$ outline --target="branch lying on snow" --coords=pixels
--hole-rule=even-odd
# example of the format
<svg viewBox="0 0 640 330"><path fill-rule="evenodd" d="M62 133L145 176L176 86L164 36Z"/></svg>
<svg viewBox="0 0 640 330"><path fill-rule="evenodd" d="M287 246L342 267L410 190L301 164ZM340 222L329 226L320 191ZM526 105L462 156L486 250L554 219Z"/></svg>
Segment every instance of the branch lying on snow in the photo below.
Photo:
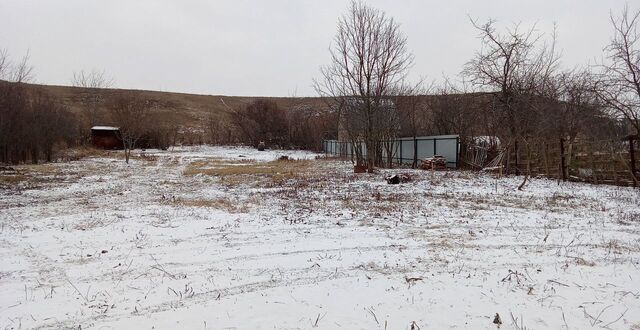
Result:
<svg viewBox="0 0 640 330"><path fill-rule="evenodd" d="M156 258L152 255L150 254L151 257L156 264L155 266L151 266L152 269L155 269L161 271L171 278L173 279L177 279L177 277L173 274L169 273L162 265L160 265Z"/></svg>
<svg viewBox="0 0 640 330"><path fill-rule="evenodd" d="M328 313L326 311L325 313L321 315L322 314L318 313L317 317L314 323L312 323L312 327L318 327L318 324L321 319L325 317L324 316Z"/></svg>
<svg viewBox="0 0 640 330"><path fill-rule="evenodd" d="M364 309L366 310L372 315L375 321L378 325L380 324L378 320L376 315L373 310L373 307L371 307Z"/></svg>
<svg viewBox="0 0 640 330"><path fill-rule="evenodd" d="M521 315L520 321L520 325L518 325L517 318L516 319L511 311L510 313L511 317L513 325L514 325L515 329L520 330L527 330L527 328L525 325L524 327L523 318Z"/></svg>
<svg viewBox="0 0 640 330"><path fill-rule="evenodd" d="M603 328L607 328L611 325L617 322L618 321L627 313L628 309L627 307L624 312L616 319L615 320L608 323L601 327Z"/></svg>
<svg viewBox="0 0 640 330"><path fill-rule="evenodd" d="M67 278L66 280L85 301L86 302L88 303L89 302L88 295L89 291L91 286L90 285L87 291L86 295L83 295L81 291Z"/></svg>
<svg viewBox="0 0 640 330"><path fill-rule="evenodd" d="M609 328L609 326L615 323L621 319L626 313L627 313L628 309L627 307L625 310L619 317L612 321L604 325L599 325L605 321L600 320L600 318L605 311L611 307L613 307L613 305L608 305L602 309L596 317L594 317L587 312L585 307L583 306L579 306L579 308L582 308L585 318L589 318L593 321L590 322L591 326L595 326L597 324L602 328Z"/></svg>
<svg viewBox="0 0 640 330"><path fill-rule="evenodd" d="M421 281L424 279L420 277L409 277L405 276L405 280L408 284L409 288L414 285L417 281Z"/></svg>
<svg viewBox="0 0 640 330"><path fill-rule="evenodd" d="M569 287L569 285L559 282L555 280L549 280L546 282L553 283L566 287Z"/></svg>

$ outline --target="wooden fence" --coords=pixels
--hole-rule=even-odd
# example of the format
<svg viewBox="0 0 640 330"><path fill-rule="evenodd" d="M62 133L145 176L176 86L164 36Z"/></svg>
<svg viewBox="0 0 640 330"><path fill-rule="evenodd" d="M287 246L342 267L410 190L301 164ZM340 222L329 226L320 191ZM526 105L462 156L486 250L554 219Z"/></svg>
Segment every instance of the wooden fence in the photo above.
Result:
<svg viewBox="0 0 640 330"><path fill-rule="evenodd" d="M512 147L509 154L504 161L504 166L512 173L529 173L533 176L544 176L566 181L580 181L598 184L607 184L627 186L638 186L638 163L637 159L640 154L639 148L640 142L635 135L621 140L592 141L582 140L569 141L564 139L542 141L538 143L521 146L517 155Z"/></svg>

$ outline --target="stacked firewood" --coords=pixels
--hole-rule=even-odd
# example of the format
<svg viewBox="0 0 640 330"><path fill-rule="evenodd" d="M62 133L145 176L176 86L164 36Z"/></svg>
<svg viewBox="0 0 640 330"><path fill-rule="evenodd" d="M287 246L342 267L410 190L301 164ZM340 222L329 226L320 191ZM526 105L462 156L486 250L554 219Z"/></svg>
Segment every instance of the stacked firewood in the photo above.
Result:
<svg viewBox="0 0 640 330"><path fill-rule="evenodd" d="M434 155L434 156L430 158L426 158L421 161L421 168L425 170L442 170L446 169L446 164L447 166L446 159L442 156L438 155Z"/></svg>

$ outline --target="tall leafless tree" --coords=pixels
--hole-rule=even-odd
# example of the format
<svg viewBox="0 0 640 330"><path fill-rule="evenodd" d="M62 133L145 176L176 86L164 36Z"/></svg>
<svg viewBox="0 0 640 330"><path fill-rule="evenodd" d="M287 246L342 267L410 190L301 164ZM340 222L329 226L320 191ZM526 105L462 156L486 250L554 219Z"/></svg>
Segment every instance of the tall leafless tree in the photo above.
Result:
<svg viewBox="0 0 640 330"><path fill-rule="evenodd" d="M380 10L370 7L359 1L352 1L347 13L338 19L338 30L330 49L331 63L321 68L321 77L314 81L315 90L322 96L333 99L333 104L339 109L341 119L357 121L359 125L345 125L353 142L364 140L367 152L366 162L369 169L373 168L379 156L380 127L375 126L380 123L386 123L382 117L388 108L389 99L399 88L413 62L413 57L407 48L407 40L396 21Z"/></svg>
<svg viewBox="0 0 640 330"><path fill-rule="evenodd" d="M640 134L640 9L632 13L627 4L619 17L611 16L611 22L614 28L614 34L609 44L606 48L609 62L604 67L604 74L597 90L601 99L612 111L615 116L626 121L636 134Z"/></svg>
<svg viewBox="0 0 640 330"><path fill-rule="evenodd" d="M535 26L528 30L523 31L518 24L504 33L497 32L495 20L490 20L484 24L479 24L472 20L473 26L478 30L482 46L481 50L477 52L473 59L466 64L463 73L472 83L485 91L495 93L496 97L499 117L494 120L502 121L507 128L504 135L508 148L513 148L516 156L515 174L519 174L519 169L517 165L519 152L519 142L527 142L532 115L530 101L535 100L539 93L552 79L558 66L559 58L555 46L555 30L550 44L541 41L543 35L536 32Z"/></svg>

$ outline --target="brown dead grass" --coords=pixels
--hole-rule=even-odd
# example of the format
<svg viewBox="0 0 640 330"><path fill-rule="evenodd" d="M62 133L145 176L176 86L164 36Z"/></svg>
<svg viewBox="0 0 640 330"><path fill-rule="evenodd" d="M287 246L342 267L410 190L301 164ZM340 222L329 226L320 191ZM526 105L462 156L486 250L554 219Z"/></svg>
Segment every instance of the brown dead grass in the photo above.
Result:
<svg viewBox="0 0 640 330"><path fill-rule="evenodd" d="M5 186L16 185L21 183L30 179L30 177L22 174L11 174L3 175L5 174L1 175L0 176L0 186Z"/></svg>
<svg viewBox="0 0 640 330"><path fill-rule="evenodd" d="M63 169L55 163L47 163L43 164L23 165L19 167L19 171L35 176L53 176L60 175L64 174Z"/></svg>
<svg viewBox="0 0 640 330"><path fill-rule="evenodd" d="M235 202L225 198L219 198L217 199L176 199L172 201L172 204L177 206L194 207L200 207L218 209L224 210L230 213L246 213L248 210L248 205Z"/></svg>
<svg viewBox="0 0 640 330"><path fill-rule="evenodd" d="M235 186L245 184L268 187L281 186L292 180L297 180L306 177L312 170L313 162L309 160L277 160L269 162L239 161L221 160L210 160L206 161L199 161L191 163L182 174L189 176L198 175L203 175L216 176L220 178L222 184L229 186Z"/></svg>
<svg viewBox="0 0 640 330"><path fill-rule="evenodd" d="M26 186L37 186L43 183L47 183L59 181L64 175L73 174L71 173L65 173L61 167L53 163L48 163L44 164L32 164L15 166L15 171L0 173L0 186L4 187L19 186L17 185Z"/></svg>
<svg viewBox="0 0 640 330"><path fill-rule="evenodd" d="M109 154L109 152L104 150L99 149L89 146L81 146L83 147L72 148L66 149L61 151L59 156L61 160L66 161L75 161L90 157L103 157Z"/></svg>

